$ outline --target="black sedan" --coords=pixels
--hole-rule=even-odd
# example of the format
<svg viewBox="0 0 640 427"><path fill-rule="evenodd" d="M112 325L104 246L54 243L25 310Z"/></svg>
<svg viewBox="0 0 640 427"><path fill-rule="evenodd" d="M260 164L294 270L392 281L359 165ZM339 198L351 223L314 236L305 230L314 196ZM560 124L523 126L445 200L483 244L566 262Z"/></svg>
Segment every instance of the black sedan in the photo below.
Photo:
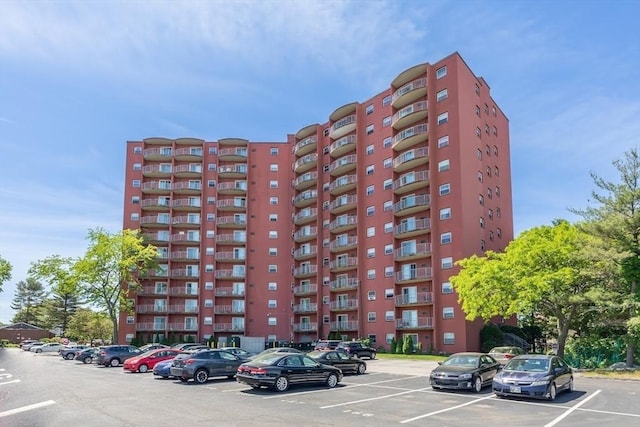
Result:
<svg viewBox="0 0 640 427"><path fill-rule="evenodd" d="M247 360L220 349L212 349L210 350L204 350L191 354L185 358L174 358L170 371L171 375L185 382L192 378L197 384L203 384L211 377L225 376L233 379L239 366Z"/></svg>
<svg viewBox="0 0 640 427"><path fill-rule="evenodd" d="M439 366L432 370L430 377L430 384L434 390L445 389L472 390L476 392L480 392L484 386L492 384L493 379L500 369L500 363L485 353L467 352L462 353L457 353L452 355L442 362L439 362Z"/></svg>
<svg viewBox="0 0 640 427"><path fill-rule="evenodd" d="M572 368L559 357L552 355L521 355L513 358L508 362L500 373L493 378L493 391L499 397L511 396L555 400L557 393L563 390L573 392L573 375Z"/></svg>
<svg viewBox="0 0 640 427"><path fill-rule="evenodd" d="M90 364L93 363L94 358L100 349L99 347L91 347L80 351L75 355L74 359L77 360L81 361L86 364Z"/></svg>
<svg viewBox="0 0 640 427"><path fill-rule="evenodd" d="M333 366L339 368L344 373L364 374L366 371L366 362L356 356L351 356L344 351L336 350L316 350L306 354L310 357L320 363Z"/></svg>
<svg viewBox="0 0 640 427"><path fill-rule="evenodd" d="M261 356L239 366L236 376L237 382L248 385L253 388L268 387L281 392L286 391L292 384L313 384L321 383L333 389L343 378L343 372L338 368L320 363L305 354L288 353L282 354L274 353Z"/></svg>

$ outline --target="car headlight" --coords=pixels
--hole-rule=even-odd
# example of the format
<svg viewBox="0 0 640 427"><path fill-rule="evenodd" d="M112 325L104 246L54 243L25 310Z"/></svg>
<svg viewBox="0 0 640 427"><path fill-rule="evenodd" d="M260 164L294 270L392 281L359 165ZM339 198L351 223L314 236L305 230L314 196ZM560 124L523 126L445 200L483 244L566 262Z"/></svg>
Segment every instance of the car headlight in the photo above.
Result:
<svg viewBox="0 0 640 427"><path fill-rule="evenodd" d="M460 379L465 380L470 379L472 378L472 374L470 374L466 373L468 374L463 374L459 376Z"/></svg>
<svg viewBox="0 0 640 427"><path fill-rule="evenodd" d="M550 383L551 379L551 377L546 377L542 378L532 382L531 385L533 386L537 386L546 385Z"/></svg>

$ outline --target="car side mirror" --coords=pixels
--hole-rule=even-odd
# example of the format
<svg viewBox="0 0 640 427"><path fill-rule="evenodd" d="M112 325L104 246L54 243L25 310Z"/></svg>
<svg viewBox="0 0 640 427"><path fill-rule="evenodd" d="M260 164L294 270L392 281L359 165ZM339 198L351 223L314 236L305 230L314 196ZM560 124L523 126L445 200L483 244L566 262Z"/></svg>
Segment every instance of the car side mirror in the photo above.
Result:
<svg viewBox="0 0 640 427"><path fill-rule="evenodd" d="M438 361L437 363L438 365L442 365L442 361Z"/></svg>

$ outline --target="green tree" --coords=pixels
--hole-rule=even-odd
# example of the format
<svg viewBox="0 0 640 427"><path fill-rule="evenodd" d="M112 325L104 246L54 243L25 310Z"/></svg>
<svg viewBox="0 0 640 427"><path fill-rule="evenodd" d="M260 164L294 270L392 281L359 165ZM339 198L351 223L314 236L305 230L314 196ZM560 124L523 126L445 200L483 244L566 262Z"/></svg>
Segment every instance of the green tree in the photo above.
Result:
<svg viewBox="0 0 640 427"><path fill-rule="evenodd" d="M30 277L36 279L47 280L51 286L51 298L46 306L46 310L52 327L61 328L63 336L65 336L70 318L76 311L81 303L79 295L78 278L73 271L75 260L55 255L32 263L28 273Z"/></svg>
<svg viewBox="0 0 640 427"><path fill-rule="evenodd" d="M461 271L450 279L459 296L459 300L468 320L479 318L488 319L497 316L510 316L525 313L533 313L544 318L556 320L558 354L562 357L570 328L582 312L591 310L603 293L601 286L610 266L598 255L584 249L590 246L592 237L565 221L556 221L553 226L537 227L524 232L508 245L503 253L489 252L483 257L474 256L458 261Z"/></svg>
<svg viewBox="0 0 640 427"><path fill-rule="evenodd" d="M0 292L2 292L2 287L3 283L11 279L12 275L12 267L10 263L6 260L0 256Z"/></svg>
<svg viewBox="0 0 640 427"><path fill-rule="evenodd" d="M37 314L34 310L35 307L39 307L44 301L47 295L46 291L42 283L32 278L27 278L27 281L21 281L17 283L13 301L12 300L11 308L19 312L19 321L31 324L38 325L39 323L36 316Z"/></svg>
<svg viewBox="0 0 640 427"><path fill-rule="evenodd" d="M79 308L74 315L70 319L67 332L69 337L91 343L94 340L108 340L111 335L113 328L112 322L107 314L103 313L98 313L86 308Z"/></svg>
<svg viewBox="0 0 640 427"><path fill-rule="evenodd" d="M616 160L612 163L620 175L620 183L608 181L592 172L591 176L597 189L592 192L595 205L582 210L571 210L587 220L584 225L585 231L604 240L608 246L614 248L620 255L620 278L613 285L611 290L617 293L615 308L619 319L627 325L626 340L626 364L630 367L634 365L635 348L638 343L633 327L640 321L640 296L638 284L640 277L640 156L637 149L632 149L624 153L624 158Z"/></svg>
<svg viewBox="0 0 640 427"><path fill-rule="evenodd" d="M89 230L88 237L90 243L85 255L74 264L74 274L78 281L81 293L86 300L106 312L113 323L112 342L117 342L118 336L118 314L123 310L127 311L131 310L131 303L128 299L130 289L135 289L139 287L138 276L143 277L151 270L156 268L157 248L151 245L144 244L142 236L135 230L124 230L115 234L108 233L102 229Z"/></svg>

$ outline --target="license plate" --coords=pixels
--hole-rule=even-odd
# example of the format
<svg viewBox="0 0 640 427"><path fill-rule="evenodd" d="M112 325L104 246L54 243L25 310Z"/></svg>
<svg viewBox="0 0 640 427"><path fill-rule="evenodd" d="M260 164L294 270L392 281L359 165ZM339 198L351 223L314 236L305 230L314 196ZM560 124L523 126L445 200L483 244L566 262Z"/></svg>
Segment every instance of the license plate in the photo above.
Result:
<svg viewBox="0 0 640 427"><path fill-rule="evenodd" d="M513 393L521 393L521 387L517 386L511 386L510 388L510 392Z"/></svg>

